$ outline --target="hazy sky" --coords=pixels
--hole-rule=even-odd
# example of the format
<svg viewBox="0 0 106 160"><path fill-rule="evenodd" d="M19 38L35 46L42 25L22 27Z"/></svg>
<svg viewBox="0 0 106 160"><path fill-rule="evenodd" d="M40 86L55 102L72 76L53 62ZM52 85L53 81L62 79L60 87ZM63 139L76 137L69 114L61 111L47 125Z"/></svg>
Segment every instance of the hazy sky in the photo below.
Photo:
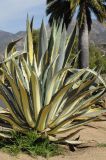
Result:
<svg viewBox="0 0 106 160"><path fill-rule="evenodd" d="M45 6L46 0L0 0L0 30L2 30L15 33L21 30L25 30L26 22L27 12L31 18L31 16L34 16L35 18L34 22L35 22L34 26L38 28L39 27L42 20L42 17L47 23L47 19L45 14L45 10L46 4Z"/></svg>

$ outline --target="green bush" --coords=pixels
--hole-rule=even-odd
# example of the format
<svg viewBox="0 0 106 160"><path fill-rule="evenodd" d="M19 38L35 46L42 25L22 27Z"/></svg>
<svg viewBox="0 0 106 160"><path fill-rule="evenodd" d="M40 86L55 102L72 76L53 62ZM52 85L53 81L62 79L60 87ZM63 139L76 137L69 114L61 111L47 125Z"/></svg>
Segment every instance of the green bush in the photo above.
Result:
<svg viewBox="0 0 106 160"><path fill-rule="evenodd" d="M90 47L90 68L96 68L94 67L101 68L102 72L102 73L106 73L106 55L104 55L102 51L97 47L95 45L91 44Z"/></svg>
<svg viewBox="0 0 106 160"><path fill-rule="evenodd" d="M14 138L10 139L2 139L0 142L0 148L1 150L10 154L14 156L21 152L23 152L27 154L30 154L32 156L41 155L39 156L48 157L57 155L62 154L63 150L64 152L63 148L58 145L59 144L50 143L48 139L39 139L38 135L33 132L29 132L26 134L24 134L13 132L13 136L12 137Z"/></svg>

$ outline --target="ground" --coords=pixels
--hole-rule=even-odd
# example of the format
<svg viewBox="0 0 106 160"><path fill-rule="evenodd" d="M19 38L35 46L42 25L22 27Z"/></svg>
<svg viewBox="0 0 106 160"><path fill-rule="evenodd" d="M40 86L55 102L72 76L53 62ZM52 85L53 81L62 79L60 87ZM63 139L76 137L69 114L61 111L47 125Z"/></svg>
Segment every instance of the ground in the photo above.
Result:
<svg viewBox="0 0 106 160"><path fill-rule="evenodd" d="M89 148L88 146L88 148L80 148L75 151L76 152L67 151L67 153L65 153L65 155L56 156L48 159L51 160L86 160L106 160L106 147L101 147L96 145L99 144L106 144L106 121L101 121L103 122L95 122L88 124L91 126L86 126L85 129L80 132L80 139L86 142L87 140ZM27 155L23 154L21 154L16 157L10 156L10 155L6 153L0 152L0 160L45 160L45 158L39 157L33 158ZM84 147L86 145L82 146ZM94 127L96 128L93 128Z"/></svg>

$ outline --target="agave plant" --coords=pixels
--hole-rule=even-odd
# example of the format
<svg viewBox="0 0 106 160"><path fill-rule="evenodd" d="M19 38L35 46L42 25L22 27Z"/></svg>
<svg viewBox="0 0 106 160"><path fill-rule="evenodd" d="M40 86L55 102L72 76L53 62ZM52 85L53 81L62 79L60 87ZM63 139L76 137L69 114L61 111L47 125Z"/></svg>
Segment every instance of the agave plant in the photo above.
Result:
<svg viewBox="0 0 106 160"><path fill-rule="evenodd" d="M26 35L24 51L20 53L14 49L14 45L15 45L17 41L10 43L6 50L4 62L3 60L1 70L5 78L5 81L0 80L0 98L5 104L6 108L0 111L0 136L5 137L10 137L12 131L21 132L25 134L29 131L33 131L43 138L47 138L52 141L57 142L64 142L73 143L73 137L78 134L81 129L80 127L93 120L106 111L102 106L97 104L100 98L105 92L106 86L103 80L100 75L93 70L87 69L76 69L72 66L73 62L70 58L71 51L74 43L74 39L76 30L76 25L71 36L67 40L66 30L62 28L62 24L58 28L54 23L49 40L43 21L40 30L39 46L39 50L36 54L33 46L32 25L33 21L30 23L27 19L27 35ZM98 77L99 83L95 82ZM69 137L71 140L69 141Z"/></svg>

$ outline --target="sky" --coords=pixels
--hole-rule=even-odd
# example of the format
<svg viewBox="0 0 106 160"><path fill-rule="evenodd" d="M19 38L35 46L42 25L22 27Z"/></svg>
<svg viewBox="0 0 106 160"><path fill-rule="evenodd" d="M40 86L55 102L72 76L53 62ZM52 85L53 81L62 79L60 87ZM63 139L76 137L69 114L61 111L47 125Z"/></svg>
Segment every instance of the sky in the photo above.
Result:
<svg viewBox="0 0 106 160"><path fill-rule="evenodd" d="M26 21L27 13L31 19L32 16L34 16L34 26L35 28L39 28L42 20L43 18L46 24L47 22L47 18L45 12L46 4L46 0L0 0L0 30L3 30L9 32L16 33L16 32L25 30L26 26Z"/></svg>

